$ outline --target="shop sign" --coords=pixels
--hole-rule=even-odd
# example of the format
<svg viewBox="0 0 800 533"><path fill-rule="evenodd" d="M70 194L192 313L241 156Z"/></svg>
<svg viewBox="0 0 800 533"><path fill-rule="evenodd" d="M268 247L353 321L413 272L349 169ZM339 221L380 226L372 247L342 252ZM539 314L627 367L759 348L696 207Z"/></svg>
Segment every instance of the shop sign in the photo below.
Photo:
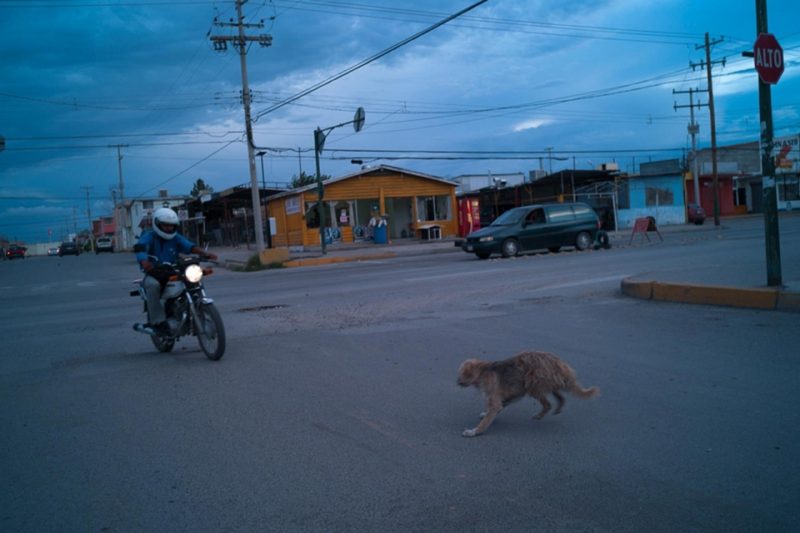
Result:
<svg viewBox="0 0 800 533"><path fill-rule="evenodd" d="M293 196L288 198L284 201L285 205L285 212L287 215L301 213L300 204L300 200L299 196Z"/></svg>
<svg viewBox="0 0 800 533"><path fill-rule="evenodd" d="M800 173L800 135L788 136L775 138L773 146L773 150L772 154L774 158L775 170L776 174L787 173Z"/></svg>

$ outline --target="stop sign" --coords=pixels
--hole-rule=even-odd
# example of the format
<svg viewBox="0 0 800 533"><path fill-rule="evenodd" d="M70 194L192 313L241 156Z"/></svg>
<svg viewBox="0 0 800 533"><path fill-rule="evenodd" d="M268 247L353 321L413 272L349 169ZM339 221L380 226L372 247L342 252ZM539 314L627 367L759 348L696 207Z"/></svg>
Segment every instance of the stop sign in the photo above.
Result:
<svg viewBox="0 0 800 533"><path fill-rule="evenodd" d="M776 84L780 78L784 71L784 59L783 50L774 35L767 33L761 33L756 40L754 46L754 54L755 66L760 78L764 83L771 84Z"/></svg>

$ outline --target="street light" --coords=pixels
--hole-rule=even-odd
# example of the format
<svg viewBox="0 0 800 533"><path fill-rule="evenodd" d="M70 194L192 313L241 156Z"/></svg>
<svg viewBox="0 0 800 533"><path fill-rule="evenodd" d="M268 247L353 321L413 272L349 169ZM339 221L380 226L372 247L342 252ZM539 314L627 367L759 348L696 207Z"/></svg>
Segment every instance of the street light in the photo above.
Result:
<svg viewBox="0 0 800 533"><path fill-rule="evenodd" d="M265 182L264 164L263 157L267 152L265 151L260 151L255 154L255 156L260 157L261 163L261 171L262 185L262 189L266 189Z"/></svg>
<svg viewBox="0 0 800 533"><path fill-rule="evenodd" d="M314 132L316 175L318 198L318 212L320 228L321 249L323 255L326 254L325 229L325 215L323 206L324 190L323 182L321 178L319 157L323 149L327 135L334 129L352 123L354 128L355 132L359 132L363 127L365 119L365 113L363 107L359 107L356 112L353 120L344 122L324 129L318 127Z"/></svg>

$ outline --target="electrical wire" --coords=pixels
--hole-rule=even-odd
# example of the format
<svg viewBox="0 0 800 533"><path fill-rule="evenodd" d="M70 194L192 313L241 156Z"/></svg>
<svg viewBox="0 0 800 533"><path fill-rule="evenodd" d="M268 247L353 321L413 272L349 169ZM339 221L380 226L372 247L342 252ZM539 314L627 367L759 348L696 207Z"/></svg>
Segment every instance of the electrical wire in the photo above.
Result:
<svg viewBox="0 0 800 533"><path fill-rule="evenodd" d="M255 114L253 120L254 123L263 116L324 87L337 80L387 55L425 35L447 23L485 3L488 0L479 0L479 1L442 20L372 56L306 89L283 101Z"/></svg>

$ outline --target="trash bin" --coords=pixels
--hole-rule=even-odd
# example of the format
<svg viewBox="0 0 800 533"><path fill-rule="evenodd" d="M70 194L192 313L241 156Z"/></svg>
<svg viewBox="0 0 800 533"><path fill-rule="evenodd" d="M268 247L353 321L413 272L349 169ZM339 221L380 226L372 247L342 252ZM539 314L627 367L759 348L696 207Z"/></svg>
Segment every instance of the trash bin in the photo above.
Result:
<svg viewBox="0 0 800 533"><path fill-rule="evenodd" d="M387 232L388 226L384 224L380 224L374 227L374 242L377 244L388 244L388 237Z"/></svg>

